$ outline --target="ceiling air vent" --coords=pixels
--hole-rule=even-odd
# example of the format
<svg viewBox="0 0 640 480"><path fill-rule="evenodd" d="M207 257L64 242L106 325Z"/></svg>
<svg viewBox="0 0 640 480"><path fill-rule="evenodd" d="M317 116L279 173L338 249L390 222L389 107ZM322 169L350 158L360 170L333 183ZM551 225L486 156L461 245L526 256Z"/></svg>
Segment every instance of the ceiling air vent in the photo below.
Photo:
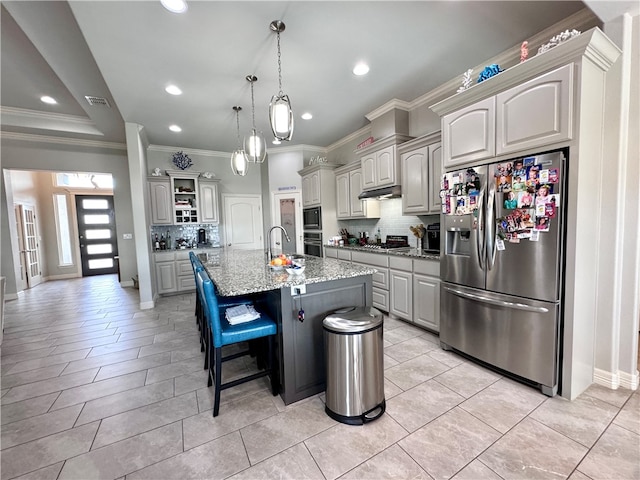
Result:
<svg viewBox="0 0 640 480"><path fill-rule="evenodd" d="M95 106L102 106L109 107L110 109L110 105L107 99L105 98L94 96L85 96L85 98L90 105Z"/></svg>

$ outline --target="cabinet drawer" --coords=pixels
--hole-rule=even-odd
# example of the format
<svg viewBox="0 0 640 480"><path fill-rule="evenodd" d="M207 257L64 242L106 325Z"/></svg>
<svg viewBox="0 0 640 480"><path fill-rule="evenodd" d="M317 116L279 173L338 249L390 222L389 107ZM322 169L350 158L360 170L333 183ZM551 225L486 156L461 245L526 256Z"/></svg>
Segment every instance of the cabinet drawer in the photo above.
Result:
<svg viewBox="0 0 640 480"><path fill-rule="evenodd" d="M372 305L377 308L386 312L389 312L389 293L387 290L383 290L375 287L373 287L372 292Z"/></svg>
<svg viewBox="0 0 640 480"><path fill-rule="evenodd" d="M164 252L162 253L155 253L154 258L156 263L165 262L172 262L175 260L175 256L173 252Z"/></svg>
<svg viewBox="0 0 640 480"><path fill-rule="evenodd" d="M371 253L359 251L353 251L351 257L352 261L372 266L389 267L389 257L386 255Z"/></svg>
<svg viewBox="0 0 640 480"><path fill-rule="evenodd" d="M376 287L381 289L388 290L389 288L389 270L385 268L377 268L377 272L372 275L372 283L373 287Z"/></svg>
<svg viewBox="0 0 640 480"><path fill-rule="evenodd" d="M337 249L333 248L329 248L325 247L325 257L328 258L337 258L338 253Z"/></svg>
<svg viewBox="0 0 640 480"><path fill-rule="evenodd" d="M175 252L175 259L178 260L189 260L190 250L185 250L179 250Z"/></svg>
<svg viewBox="0 0 640 480"><path fill-rule="evenodd" d="M351 252L348 250L339 249L337 252L337 258L341 260L344 260L351 261Z"/></svg>
<svg viewBox="0 0 640 480"><path fill-rule="evenodd" d="M192 274L188 277L186 276L182 277L178 277L177 282L178 287L178 291L195 290L196 286L195 285L195 278L193 274Z"/></svg>
<svg viewBox="0 0 640 480"><path fill-rule="evenodd" d="M408 257L401 257L391 256L389 259L389 267L393 269L406 271L411 272L412 270L412 259Z"/></svg>
<svg viewBox="0 0 640 480"><path fill-rule="evenodd" d="M414 260L413 267L414 273L432 276L439 278L440 266L439 261L433 260Z"/></svg>
<svg viewBox="0 0 640 480"><path fill-rule="evenodd" d="M176 262L176 269L178 277L185 276L189 276L193 277L195 282L195 278L193 272L193 268L191 264L190 260L181 260Z"/></svg>

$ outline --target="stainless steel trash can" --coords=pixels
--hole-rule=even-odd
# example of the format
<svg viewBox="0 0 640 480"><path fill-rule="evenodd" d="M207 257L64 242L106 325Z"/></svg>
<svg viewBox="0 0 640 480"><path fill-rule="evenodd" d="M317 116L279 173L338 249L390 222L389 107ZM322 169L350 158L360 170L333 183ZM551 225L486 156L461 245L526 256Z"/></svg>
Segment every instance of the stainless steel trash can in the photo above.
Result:
<svg viewBox="0 0 640 480"><path fill-rule="evenodd" d="M373 307L349 307L335 312L325 318L323 322L324 337L326 350L326 413L335 420L346 424L359 425L377 419L384 413L386 406L384 395L383 314Z"/></svg>

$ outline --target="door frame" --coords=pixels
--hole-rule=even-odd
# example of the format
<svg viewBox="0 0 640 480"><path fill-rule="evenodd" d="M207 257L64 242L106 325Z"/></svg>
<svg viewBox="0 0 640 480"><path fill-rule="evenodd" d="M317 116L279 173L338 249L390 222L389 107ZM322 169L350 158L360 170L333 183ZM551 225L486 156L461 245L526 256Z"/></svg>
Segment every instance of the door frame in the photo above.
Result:
<svg viewBox="0 0 640 480"><path fill-rule="evenodd" d="M296 252L300 254L304 253L303 232L302 196L301 191L296 190L282 191L272 192L271 199L271 226L279 224L280 212L279 208L281 199L294 198L294 203L295 221L298 228L298 234L295 240L295 246ZM281 231L277 230L277 236L281 237ZM282 242L282 238L280 238L279 242Z"/></svg>
<svg viewBox="0 0 640 480"><path fill-rule="evenodd" d="M15 204L16 212L19 216L18 232L19 250L21 268L24 274L23 287L25 283L27 289L33 288L43 282L42 269L42 257L41 252L37 209L36 206L29 203L20 202ZM27 255L27 241L25 236L26 232L25 210L29 210L33 212L33 223L35 242L35 248L39 273L35 276L30 275L30 267Z"/></svg>
<svg viewBox="0 0 640 480"><path fill-rule="evenodd" d="M82 277L116 273L119 275L117 234L117 225L115 217L115 213L114 198L113 194L86 194L78 193L73 196L75 211L75 215L77 234L77 242L79 253L79 268ZM109 240L113 247L112 253L101 256L105 258L110 257L114 258L113 267L109 268L96 269L96 272L91 271L88 266L88 257L83 256L82 242L91 244L93 242L86 239L82 240L79 236L82 234L80 226L81 222L78 205L84 198L99 199L105 199L109 204L108 214L110 217L110 221L108 229L112 231L113 235ZM103 226L95 228L105 228Z"/></svg>

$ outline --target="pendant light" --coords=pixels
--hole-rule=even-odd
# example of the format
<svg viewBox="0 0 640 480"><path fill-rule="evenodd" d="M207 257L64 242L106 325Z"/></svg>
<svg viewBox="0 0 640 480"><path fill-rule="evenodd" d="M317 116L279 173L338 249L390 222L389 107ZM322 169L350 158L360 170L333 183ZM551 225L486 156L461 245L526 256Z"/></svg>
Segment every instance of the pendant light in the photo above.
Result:
<svg viewBox="0 0 640 480"><path fill-rule="evenodd" d="M270 123L274 137L279 140L291 140L294 125L293 118L293 114L289 97L283 93L282 88L281 62L280 33L285 30L285 23L279 20L273 20L270 25L270 29L277 34L278 77L279 83L279 90L278 94L273 96L270 103L269 112Z"/></svg>
<svg viewBox="0 0 640 480"><path fill-rule="evenodd" d="M261 133L256 131L255 124L255 114L254 91L254 83L258 80L256 76L247 74L246 79L250 82L251 86L252 116L252 130L250 135L244 137L244 152L248 162L257 163L263 163L266 156L266 143L264 138Z"/></svg>
<svg viewBox="0 0 640 480"><path fill-rule="evenodd" d="M231 156L231 168L234 175L245 176L248 170L248 165L245 153L241 148L240 139L239 114L243 107L238 106L234 106L233 109L236 113L237 133L237 144L238 146Z"/></svg>

